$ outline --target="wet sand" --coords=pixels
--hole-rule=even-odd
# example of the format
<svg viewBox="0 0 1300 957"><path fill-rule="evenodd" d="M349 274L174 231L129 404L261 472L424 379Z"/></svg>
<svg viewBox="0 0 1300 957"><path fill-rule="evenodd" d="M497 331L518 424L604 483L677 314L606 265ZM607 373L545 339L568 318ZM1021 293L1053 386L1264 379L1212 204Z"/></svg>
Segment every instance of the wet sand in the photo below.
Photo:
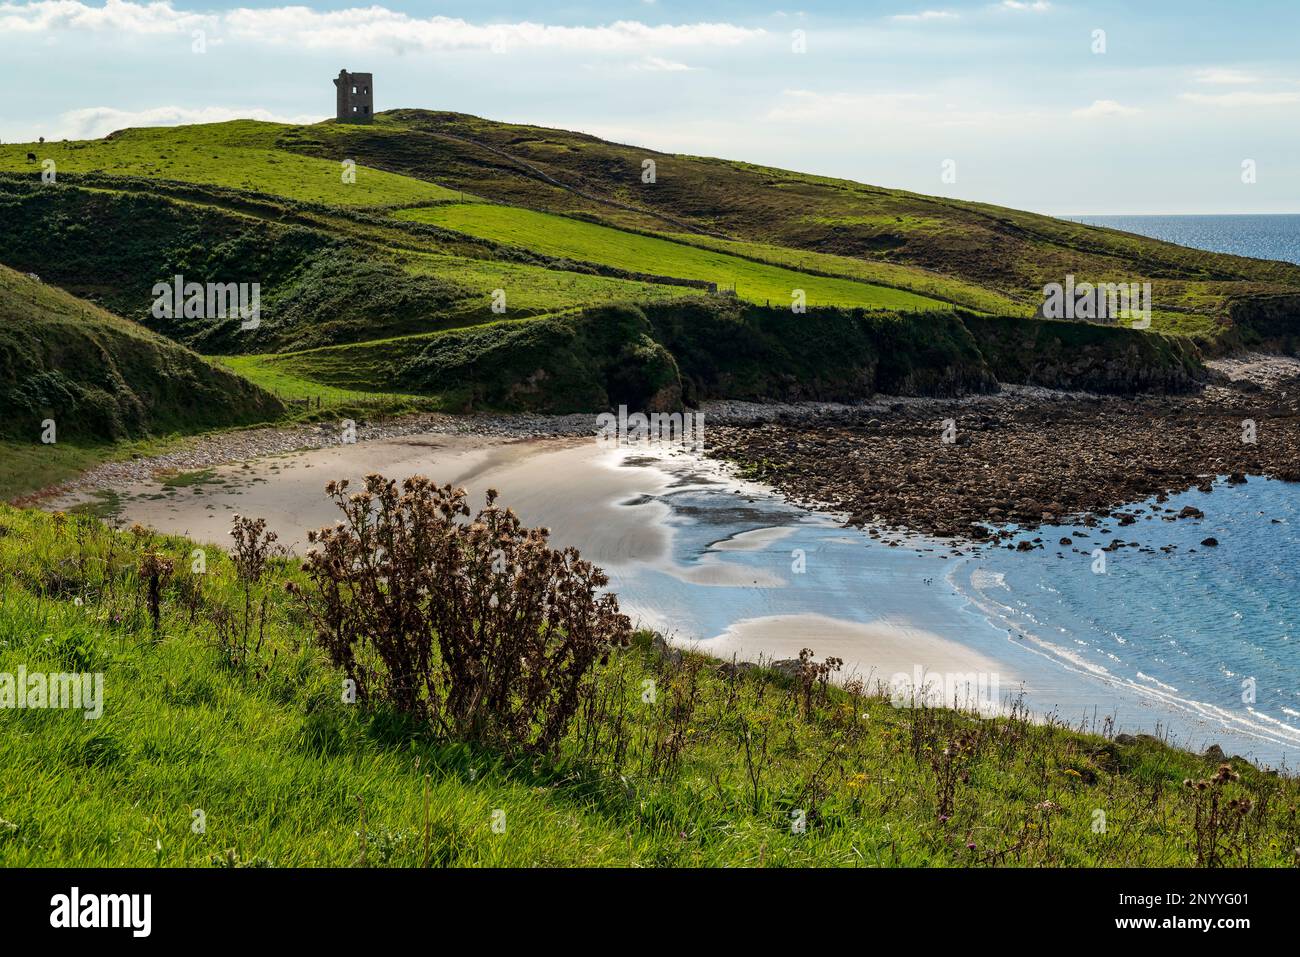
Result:
<svg viewBox="0 0 1300 957"><path fill-rule="evenodd" d="M869 689L881 682L888 684L896 674L911 676L919 665L923 670L996 675L1007 670L983 655L922 629L878 620L865 623L846 621L817 614L765 616L737 621L719 636L697 647L719 657L751 661L797 658L801 649L813 647L819 658L834 656L844 661L841 677L860 677Z"/></svg>

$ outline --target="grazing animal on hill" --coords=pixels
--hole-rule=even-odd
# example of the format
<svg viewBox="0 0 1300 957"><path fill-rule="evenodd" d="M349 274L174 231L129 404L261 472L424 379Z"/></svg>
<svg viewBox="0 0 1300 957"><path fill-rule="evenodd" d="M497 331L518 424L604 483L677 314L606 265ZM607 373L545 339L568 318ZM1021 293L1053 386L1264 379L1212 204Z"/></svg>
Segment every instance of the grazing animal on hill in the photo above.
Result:
<svg viewBox="0 0 1300 957"><path fill-rule="evenodd" d="M36 154L28 152L27 155L27 160L30 162L35 162L37 159Z"/></svg>

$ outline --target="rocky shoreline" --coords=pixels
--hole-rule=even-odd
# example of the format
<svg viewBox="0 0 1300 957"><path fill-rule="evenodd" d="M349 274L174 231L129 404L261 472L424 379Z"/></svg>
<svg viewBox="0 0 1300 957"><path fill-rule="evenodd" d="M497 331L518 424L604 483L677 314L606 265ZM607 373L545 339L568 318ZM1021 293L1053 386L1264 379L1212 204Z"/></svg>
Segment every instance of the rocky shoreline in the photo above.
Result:
<svg viewBox="0 0 1300 957"><path fill-rule="evenodd" d="M32 504L73 491L128 485L162 475L188 472L260 458L334 446L342 442L343 422L229 429L178 440L173 448L158 454L105 461L66 483L40 490L19 500L23 504ZM595 435L597 413L558 415L536 413L492 414L421 413L382 419L356 421L355 440L360 443L431 433L488 436L519 440ZM725 400L708 402L701 408L707 428L719 424L744 424L793 417L808 423L835 421L847 414L886 410L895 402L928 409L937 400L911 397L878 399L859 405L832 403L761 403ZM1015 394L1044 401L1070 395L1043 389L1015 387ZM979 404L999 400L998 396L977 395L959 401Z"/></svg>
<svg viewBox="0 0 1300 957"><path fill-rule="evenodd" d="M1217 382L1195 396L1106 397L1021 386L957 399L878 397L860 404L715 401L703 405L707 456L733 464L743 476L772 486L798 505L839 514L889 541L891 528L961 541L998 542L1019 528L1076 519L1087 525L1111 516L1122 526L1135 523L1137 510L1123 506L1196 487L1208 492L1219 475L1238 482L1259 474L1300 482L1300 360L1246 355L1212 363ZM215 432L180 442L163 454L104 462L70 481L24 498L20 504L37 504L73 492L125 486L156 477L335 445L342 441L342 422ZM484 435L519 441L595 434L595 414L423 414L354 424L357 443L433 433ZM1246 442L1245 422L1254 422L1254 442Z"/></svg>
<svg viewBox="0 0 1300 957"><path fill-rule="evenodd" d="M1146 509L1132 504L1155 497L1154 510L1167 519L1196 517L1196 508L1175 510L1163 505L1169 495L1196 487L1208 493L1219 476L1237 484L1253 474L1300 482L1300 368L1288 361L1258 363L1236 360L1218 371L1218 382L1195 396L1106 397L1055 393L1052 402L1020 390L985 401L892 402L885 408L842 409L815 422L777 415L743 424L714 423L709 432L708 455L733 462L744 476L773 486L799 505L846 514L849 524L867 527L886 539L891 527L951 539L997 543L1021 529L1074 520L1091 526L1106 517L1131 526Z"/></svg>

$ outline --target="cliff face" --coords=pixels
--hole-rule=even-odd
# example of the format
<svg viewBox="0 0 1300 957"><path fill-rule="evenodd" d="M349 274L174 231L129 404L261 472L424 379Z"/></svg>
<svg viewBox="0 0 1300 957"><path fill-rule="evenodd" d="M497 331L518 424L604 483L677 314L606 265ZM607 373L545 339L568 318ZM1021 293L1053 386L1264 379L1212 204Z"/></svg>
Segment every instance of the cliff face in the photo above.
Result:
<svg viewBox="0 0 1300 957"><path fill-rule="evenodd" d="M1300 294L1277 294L1235 299L1229 302L1228 313L1234 327L1230 336L1242 347L1294 355L1300 354Z"/></svg>
<svg viewBox="0 0 1300 957"><path fill-rule="evenodd" d="M1005 383L1123 395L1145 392L1181 392L1193 389L1204 373L1196 348L1188 340L1114 327L1003 317L983 317L952 311L907 314L816 308L800 314L725 298L695 298L641 307L619 306L592 308L565 315L453 331L428 338L426 347L396 377L403 390L457 395L467 408L518 408L561 413L599 410L621 404L638 409L664 410L711 399L854 402L879 394L944 397L993 392Z"/></svg>
<svg viewBox="0 0 1300 957"><path fill-rule="evenodd" d="M717 398L790 401L854 401L877 393L947 396L996 391L998 384L972 336L951 310L914 315L816 307L798 315L787 308L759 306L732 299L706 299L646 306L645 311L656 337L676 359L682 378L683 395L688 402Z"/></svg>
<svg viewBox="0 0 1300 957"><path fill-rule="evenodd" d="M1122 395L1150 392L1184 392L1195 388L1205 375L1198 348L1187 339L1120 327L1087 323L1000 317L986 317L963 314L962 318L999 382L1041 386L1048 388Z"/></svg>

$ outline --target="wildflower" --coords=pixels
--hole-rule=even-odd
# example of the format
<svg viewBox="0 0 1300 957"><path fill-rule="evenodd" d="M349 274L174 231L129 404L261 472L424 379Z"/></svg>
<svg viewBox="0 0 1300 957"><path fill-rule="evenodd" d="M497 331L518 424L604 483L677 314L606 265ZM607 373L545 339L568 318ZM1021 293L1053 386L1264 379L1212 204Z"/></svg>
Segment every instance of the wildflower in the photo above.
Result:
<svg viewBox="0 0 1300 957"><path fill-rule="evenodd" d="M1212 779L1215 783L1224 783L1228 781L1236 781L1240 779L1240 774L1233 770L1230 765L1225 763L1221 765Z"/></svg>

